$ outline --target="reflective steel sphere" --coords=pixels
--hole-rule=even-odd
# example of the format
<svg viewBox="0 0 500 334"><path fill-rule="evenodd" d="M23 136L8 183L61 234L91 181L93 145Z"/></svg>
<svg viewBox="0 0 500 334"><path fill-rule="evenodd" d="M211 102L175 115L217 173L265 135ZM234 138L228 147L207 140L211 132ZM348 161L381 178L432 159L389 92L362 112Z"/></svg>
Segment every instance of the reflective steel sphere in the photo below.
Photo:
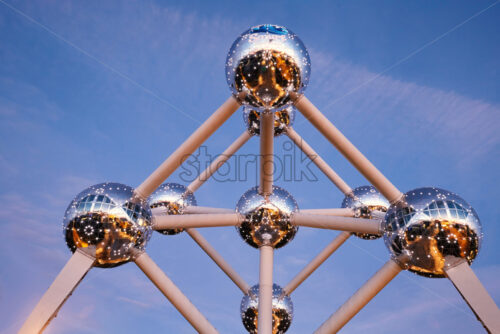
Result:
<svg viewBox="0 0 500 334"><path fill-rule="evenodd" d="M238 96L241 92L246 93L242 102L262 110L273 110L288 105L292 103L290 93L302 93L308 84L310 72L310 60L309 55L302 41L292 32L284 27L268 24L253 27L241 34L232 45L226 60L226 73L227 81L234 95Z"/></svg>
<svg viewBox="0 0 500 334"><path fill-rule="evenodd" d="M183 210L186 206L196 206L197 204L194 196L191 192L187 192L187 188L181 184L173 183L164 183L148 198L148 204L151 209L159 207L166 207L166 215L173 215L182 214ZM183 231L183 228L158 230L161 233L167 235L174 235Z"/></svg>
<svg viewBox="0 0 500 334"><path fill-rule="evenodd" d="M134 249L143 250L152 233L151 222L151 211L145 201L134 197L133 188L119 183L102 183L87 188L75 197L66 210L64 218L64 232L67 245L73 253L78 248L95 247L96 265L100 267L115 267L130 260Z"/></svg>
<svg viewBox="0 0 500 334"><path fill-rule="evenodd" d="M341 207L344 208L349 208L354 209L355 217L360 218L373 219L384 215L390 205L389 201L373 186L362 186L354 189L352 195L353 196L346 196L343 201ZM358 233L353 234L363 239L370 240L377 239L381 235Z"/></svg>
<svg viewBox="0 0 500 334"><path fill-rule="evenodd" d="M290 217L292 213L298 211L298 207L296 202L292 196L285 190L277 186L273 186L273 193L266 198L258 193L258 187L252 188L242 195L236 206L236 211L244 216L243 222L237 229L244 240L250 245L257 248L263 245L269 245L278 248L287 244L296 235L298 228L290 223Z"/></svg>
<svg viewBox="0 0 500 334"><path fill-rule="evenodd" d="M284 295L283 289L276 284L273 284L273 296L272 300L273 316L273 334L278 334L285 333L290 326L293 318L293 304L290 297L288 295ZM257 334L259 293L259 285L257 284L252 287L249 293L243 296L240 308L243 325L249 333Z"/></svg>
<svg viewBox="0 0 500 334"><path fill-rule="evenodd" d="M470 264L477 255L482 238L480 221L475 211L467 202L457 195L451 192L437 188L420 188L407 192L404 196L404 202L397 205L392 205L387 212L383 225L385 231L384 238L386 245L394 255L407 254L409 258L409 270L423 276L432 277L444 277L445 256L464 258Z"/></svg>
<svg viewBox="0 0 500 334"><path fill-rule="evenodd" d="M274 111L274 136L278 136L284 133L288 127L292 125L295 117L295 112L293 107L289 106ZM245 107L243 117L248 130L252 135L260 135L260 116L261 112L257 109L250 107Z"/></svg>

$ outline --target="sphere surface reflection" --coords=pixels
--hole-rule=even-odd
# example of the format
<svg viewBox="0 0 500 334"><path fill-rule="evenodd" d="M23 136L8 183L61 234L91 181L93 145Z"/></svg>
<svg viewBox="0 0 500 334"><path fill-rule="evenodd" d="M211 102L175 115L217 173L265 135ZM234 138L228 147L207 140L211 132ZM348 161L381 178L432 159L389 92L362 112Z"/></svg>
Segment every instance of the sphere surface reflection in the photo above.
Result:
<svg viewBox="0 0 500 334"><path fill-rule="evenodd" d="M165 207L167 215L177 215L183 213L183 209L187 206L195 206L197 205L195 197L191 192L187 192L187 188L183 185L175 183L164 183L148 198L148 204L151 209L162 207ZM182 227L181 228L171 229L157 230L161 233L167 235L174 235L183 231Z"/></svg>
<svg viewBox="0 0 500 334"><path fill-rule="evenodd" d="M227 56L226 63L226 76L228 84L236 97L241 93L246 93L242 102L262 110L271 110L288 105L292 103L290 93L302 93L308 84L310 72L310 60L308 52L301 40L292 32L285 27L268 24L253 27L241 34L234 42Z"/></svg>
<svg viewBox="0 0 500 334"><path fill-rule="evenodd" d="M341 207L344 208L350 208L354 210L354 214L356 218L375 219L384 216L390 205L389 201L373 186L361 186L353 189L352 196L346 196L343 201ZM355 233L353 234L363 239L370 240L376 239L381 237L381 235L361 233Z"/></svg>
<svg viewBox="0 0 500 334"><path fill-rule="evenodd" d="M292 213L298 211L298 207L296 202L289 192L279 187L273 185L273 192L267 198L259 194L258 187L251 188L241 197L237 204L236 211L244 216L243 222L237 228L242 238L251 246L257 248L263 245L267 244L276 248L282 247L292 240L299 228L291 224L290 217Z"/></svg>
<svg viewBox="0 0 500 334"><path fill-rule="evenodd" d="M151 234L151 211L145 201L134 197L133 188L119 183L102 183L87 188L74 198L66 210L64 218L64 232L67 245L73 253L78 248L95 248L96 266L103 267L113 267L129 261L133 255L133 250L143 250Z"/></svg>
<svg viewBox="0 0 500 334"><path fill-rule="evenodd" d="M420 188L407 192L404 196L404 203L390 207L385 217L383 225L384 229L384 238L386 245L394 255L405 254L409 256L409 270L423 276L432 277L444 277L445 257L449 256L466 259L470 265L479 251L482 235L480 221L474 209L464 200L454 193L438 188Z"/></svg>
<svg viewBox="0 0 500 334"><path fill-rule="evenodd" d="M284 295L283 289L276 284L273 284L273 292L272 303L273 317L272 322L273 334L282 334L286 332L290 326L293 319L293 304L290 297L288 295ZM240 308L243 325L249 333L257 334L258 322L259 284L252 286L250 293L243 296Z"/></svg>
<svg viewBox="0 0 500 334"><path fill-rule="evenodd" d="M290 106L283 108L281 108L273 112L274 114L274 136L278 136L284 133L288 127L292 125L295 118L295 110ZM247 127L247 130L253 135L260 135L260 124L261 112L257 109L250 107L245 107L244 109L243 118Z"/></svg>

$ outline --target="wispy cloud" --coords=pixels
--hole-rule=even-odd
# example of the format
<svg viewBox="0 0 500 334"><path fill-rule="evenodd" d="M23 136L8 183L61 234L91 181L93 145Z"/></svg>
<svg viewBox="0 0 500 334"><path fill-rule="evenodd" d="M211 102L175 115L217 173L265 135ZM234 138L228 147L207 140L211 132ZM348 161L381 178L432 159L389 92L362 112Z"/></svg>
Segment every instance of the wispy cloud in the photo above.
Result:
<svg viewBox="0 0 500 334"><path fill-rule="evenodd" d="M500 123L500 106L483 101L463 96L453 92L396 79L387 74L379 77L352 94L347 94L354 88L359 87L379 75L361 66L337 59L334 55L315 50L311 51L314 67L323 69L314 73L315 89L311 94L320 101L320 107L326 115L335 119L359 119L363 125L371 123L382 128L381 136L386 136L388 132L396 137L404 139L408 137L418 140L423 136L428 136L434 141L445 144L446 148L461 154L464 160L471 161L492 152L500 143L500 137L495 134ZM384 119L396 120L400 127L391 129L383 128Z"/></svg>

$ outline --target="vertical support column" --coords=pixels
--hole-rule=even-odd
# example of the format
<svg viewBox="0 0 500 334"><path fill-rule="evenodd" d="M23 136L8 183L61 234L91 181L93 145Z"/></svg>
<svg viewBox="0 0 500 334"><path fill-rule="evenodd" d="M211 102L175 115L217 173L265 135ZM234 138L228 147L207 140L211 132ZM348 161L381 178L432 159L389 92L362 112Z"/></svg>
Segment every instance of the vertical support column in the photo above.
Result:
<svg viewBox="0 0 500 334"><path fill-rule="evenodd" d="M258 323L258 334L272 334L272 306L273 284L273 247L266 245L259 247L260 253L260 262L259 285Z"/></svg>
<svg viewBox="0 0 500 334"><path fill-rule="evenodd" d="M384 197L386 197L391 204L395 203L401 200L403 195L352 143L304 96L302 95L295 102L296 107L323 135L326 138L340 151L361 174L377 188Z"/></svg>
<svg viewBox="0 0 500 334"><path fill-rule="evenodd" d="M261 112L260 129L260 153L261 157L260 168L260 185L259 192L266 197L272 193L274 166L273 156L274 132L274 113L270 111Z"/></svg>

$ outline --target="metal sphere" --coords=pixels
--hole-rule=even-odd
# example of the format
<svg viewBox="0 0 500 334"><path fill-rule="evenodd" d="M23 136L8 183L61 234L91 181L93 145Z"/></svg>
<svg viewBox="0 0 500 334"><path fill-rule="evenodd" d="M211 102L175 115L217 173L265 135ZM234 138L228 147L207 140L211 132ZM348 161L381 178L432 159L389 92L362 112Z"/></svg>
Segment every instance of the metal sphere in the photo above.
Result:
<svg viewBox="0 0 500 334"><path fill-rule="evenodd" d="M226 61L226 74L228 85L236 97L245 92L242 102L262 110L274 110L292 103L290 93L302 94L308 83L310 74L310 59L306 48L298 36L286 28L281 26L266 24L253 27L242 33L235 41L229 51Z"/></svg>
<svg viewBox="0 0 500 334"><path fill-rule="evenodd" d="M438 188L420 188L407 192L404 196L404 201L398 205L392 205L387 212L383 223L384 231L384 238L387 248L395 255L406 254L409 258L409 270L423 276L432 277L444 277L445 257L452 257L465 258L470 265L479 251L482 238L480 221L474 209L464 200L454 193Z"/></svg>
<svg viewBox="0 0 500 334"><path fill-rule="evenodd" d="M236 212L242 214L244 218L242 223L237 229L244 240L253 247L257 248L263 245L269 245L275 248L279 248L285 245L294 238L298 228L290 223L290 217L292 213L298 211L298 207L296 202L289 192L274 185L272 194L266 197L259 194L258 187L250 188L239 200L236 207Z"/></svg>
<svg viewBox="0 0 500 334"><path fill-rule="evenodd" d="M273 293L272 302L273 318L272 322L273 334L281 334L286 332L290 326L293 318L293 304L291 298L287 295L285 295L283 289L276 284L273 284ZM252 286L249 293L244 296L241 302L240 310L243 324L247 331L252 334L257 334L259 294L259 284Z"/></svg>
<svg viewBox="0 0 500 334"><path fill-rule="evenodd" d="M373 186L361 186L354 189L351 196L347 195L344 199L341 206L343 208L350 208L354 210L355 217L360 218L373 219L384 215L387 211L390 205L389 201ZM361 233L353 233L358 237L368 240L373 240L381 237L380 235Z"/></svg>
<svg viewBox="0 0 500 334"><path fill-rule="evenodd" d="M166 215L177 215L183 213L183 209L187 206L195 206L197 205L195 197L192 193L187 191L187 188L183 185L175 183L164 183L148 198L148 204L151 209L162 207L166 208ZM167 235L174 235L182 232L183 228L178 228L174 229L157 230L161 233Z"/></svg>
<svg viewBox="0 0 500 334"><path fill-rule="evenodd" d="M278 136L284 133L288 127L292 125L295 118L295 111L293 107L289 106L287 107L281 108L274 111L274 136ZM261 111L255 108L248 106L244 108L243 118L247 127L248 131L253 135L260 135L260 123Z"/></svg>
<svg viewBox="0 0 500 334"><path fill-rule="evenodd" d="M64 233L67 245L73 253L78 248L95 248L96 266L103 267L114 267L129 261L133 255L133 250L143 250L152 233L151 222L151 212L146 202L134 196L134 188L118 183L102 183L87 188L75 197L66 210L64 218Z"/></svg>

